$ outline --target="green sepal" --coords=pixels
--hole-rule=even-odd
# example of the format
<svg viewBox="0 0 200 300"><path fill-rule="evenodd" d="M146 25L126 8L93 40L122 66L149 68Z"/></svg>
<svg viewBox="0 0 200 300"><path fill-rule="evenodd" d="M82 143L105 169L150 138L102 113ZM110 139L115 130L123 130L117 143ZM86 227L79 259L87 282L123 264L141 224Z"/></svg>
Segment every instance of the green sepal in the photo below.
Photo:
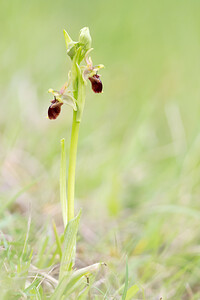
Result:
<svg viewBox="0 0 200 300"><path fill-rule="evenodd" d="M62 95L62 99L63 103L68 105L72 107L74 111L77 111L77 107L75 99L72 95L68 94L66 95Z"/></svg>

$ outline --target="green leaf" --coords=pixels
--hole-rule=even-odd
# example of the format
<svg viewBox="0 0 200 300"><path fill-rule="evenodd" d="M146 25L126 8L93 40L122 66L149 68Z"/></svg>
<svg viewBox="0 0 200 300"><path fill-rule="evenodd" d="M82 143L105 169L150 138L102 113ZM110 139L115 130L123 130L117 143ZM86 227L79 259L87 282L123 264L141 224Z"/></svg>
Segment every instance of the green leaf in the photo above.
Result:
<svg viewBox="0 0 200 300"><path fill-rule="evenodd" d="M122 297L122 300L126 300L126 298L128 287L128 258L126 258L126 272L125 281L125 285Z"/></svg>
<svg viewBox="0 0 200 300"><path fill-rule="evenodd" d="M75 277L81 275L81 276L86 275L88 275L96 271L101 267L99 266L106 266L105 263L101 262L103 263L96 263L92 265L90 265L86 267L80 269L74 272L73 276Z"/></svg>
<svg viewBox="0 0 200 300"><path fill-rule="evenodd" d="M68 222L68 223L65 230L64 237L64 248L63 250L61 264L60 269L59 280L61 280L65 274L66 273L72 269L72 263L74 258L75 252L74 250L76 245L76 237L79 225L80 218L81 214L81 210L78 215L75 218Z"/></svg>
<svg viewBox="0 0 200 300"><path fill-rule="evenodd" d="M83 283L82 280L82 276L74 277L70 278L69 274L66 274L61 280L59 284L55 290L51 298L49 299L51 300L64 299L71 294L74 291L75 285L77 289L79 287L76 285L80 285Z"/></svg>
<svg viewBox="0 0 200 300"><path fill-rule="evenodd" d="M51 300L55 300L60 299L63 295L65 296L64 299L72 293L73 293L73 291L78 289L83 284L85 285L86 280L85 279L83 276L89 275L96 271L103 265L105 266L105 264L103 263L97 263L81 269L80 269L74 272L71 276L71 274L70 272L64 276L63 277L56 288L54 293L51 298Z"/></svg>
<svg viewBox="0 0 200 300"><path fill-rule="evenodd" d="M88 288L87 286L83 292L81 292L81 295L80 293L77 299L78 300L84 300L88 299L88 294L90 290L90 286L88 286Z"/></svg>

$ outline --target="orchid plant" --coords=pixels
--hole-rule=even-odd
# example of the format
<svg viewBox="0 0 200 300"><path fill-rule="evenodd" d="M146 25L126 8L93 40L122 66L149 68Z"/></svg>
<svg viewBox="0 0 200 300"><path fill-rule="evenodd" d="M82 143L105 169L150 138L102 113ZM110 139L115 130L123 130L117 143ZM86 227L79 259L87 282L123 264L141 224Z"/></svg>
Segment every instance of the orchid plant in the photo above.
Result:
<svg viewBox="0 0 200 300"><path fill-rule="evenodd" d="M48 109L48 118L55 121L61 112L61 108L66 104L73 109L73 116L70 147L69 160L68 175L67 194L66 191L66 165L65 142L63 138L61 141L61 159L60 182L60 196L62 209L63 221L65 229L64 236L64 253L62 256L60 270L60 278L62 278L66 272L72 270L74 259L76 244L76 237L80 215L79 213L75 219L74 214L75 177L77 149L78 139L80 123L81 122L85 103L87 79L91 82L92 90L96 93L102 93L103 86L98 71L104 67L103 65L93 65L93 63L90 55L93 48L91 48L91 37L88 27L83 27L80 32L78 41L73 41L67 32L64 29L64 36L67 50L67 54L71 60L71 69L68 73L68 79L60 90L49 89L49 91L54 97Z"/></svg>

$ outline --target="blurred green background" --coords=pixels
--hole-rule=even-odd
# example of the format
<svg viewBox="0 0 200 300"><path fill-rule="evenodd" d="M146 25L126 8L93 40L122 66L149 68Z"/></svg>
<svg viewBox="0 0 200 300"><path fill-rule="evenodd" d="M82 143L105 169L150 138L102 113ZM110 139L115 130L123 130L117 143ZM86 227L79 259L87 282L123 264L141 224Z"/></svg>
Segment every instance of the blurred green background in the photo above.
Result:
<svg viewBox="0 0 200 300"><path fill-rule="evenodd" d="M47 92L49 88L60 89L67 78L70 62L66 52L63 34L65 28L76 41L80 29L86 25L90 28L94 49L92 56L94 64L105 64L105 69L101 71L105 92L101 95L95 95L88 84L86 105L80 131L76 183L76 211L83 208L78 251L79 264L83 266L100 260L108 262L106 286L112 296L123 282L125 271L125 254L129 256L130 284L138 284L140 288L138 299L143 299L142 293L149 299L199 299L200 259L200 202L200 137L199 132L200 98L200 1L173 0L77 1L38 1L9 1L1 0L0 36L0 64L1 68L0 79L1 98L0 115L0 151L1 173L0 183L1 211L0 229L13 240L23 241L26 230L29 207L31 202L32 228L31 244L36 253L39 242L47 232L52 237L51 220L55 219L62 233L59 193L60 139L64 137L69 151L72 112L69 107L65 107L56 122L45 119L51 98Z"/></svg>

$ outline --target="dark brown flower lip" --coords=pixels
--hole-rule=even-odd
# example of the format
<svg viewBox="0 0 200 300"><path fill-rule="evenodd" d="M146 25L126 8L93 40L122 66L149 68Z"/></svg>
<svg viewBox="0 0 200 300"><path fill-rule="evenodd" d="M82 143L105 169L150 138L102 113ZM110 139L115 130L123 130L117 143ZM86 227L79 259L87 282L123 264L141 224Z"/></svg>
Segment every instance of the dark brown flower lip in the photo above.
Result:
<svg viewBox="0 0 200 300"><path fill-rule="evenodd" d="M97 74L93 75L93 76L88 78L90 81L92 86L92 90L96 93L101 93L103 88L103 85L101 79L100 81L100 76Z"/></svg>
<svg viewBox="0 0 200 300"><path fill-rule="evenodd" d="M61 111L61 106L64 104L61 102L59 102L55 97L53 101L52 99L51 102L52 104L49 106L48 111L48 117L51 121L53 118L53 120L57 118L59 115Z"/></svg>

